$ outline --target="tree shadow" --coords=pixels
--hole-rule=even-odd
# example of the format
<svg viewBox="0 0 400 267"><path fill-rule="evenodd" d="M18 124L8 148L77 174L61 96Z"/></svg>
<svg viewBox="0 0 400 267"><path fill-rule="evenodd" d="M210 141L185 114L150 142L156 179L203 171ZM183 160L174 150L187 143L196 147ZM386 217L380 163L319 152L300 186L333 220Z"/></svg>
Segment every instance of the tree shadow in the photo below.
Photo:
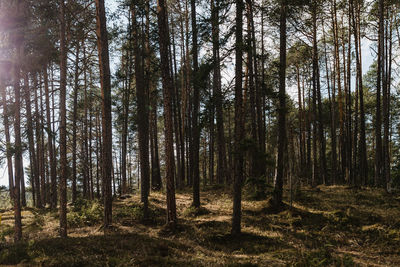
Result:
<svg viewBox="0 0 400 267"><path fill-rule="evenodd" d="M113 234L84 237L50 238L41 240L34 242L22 242L10 245L1 245L0 264L17 264L22 263L30 265L53 266L104 266L117 265L121 262L130 262L134 265L147 265L146 262L154 262L154 258L161 265L169 261L175 250L187 250L189 247L179 242L149 236L140 234L121 234L115 233Z"/></svg>

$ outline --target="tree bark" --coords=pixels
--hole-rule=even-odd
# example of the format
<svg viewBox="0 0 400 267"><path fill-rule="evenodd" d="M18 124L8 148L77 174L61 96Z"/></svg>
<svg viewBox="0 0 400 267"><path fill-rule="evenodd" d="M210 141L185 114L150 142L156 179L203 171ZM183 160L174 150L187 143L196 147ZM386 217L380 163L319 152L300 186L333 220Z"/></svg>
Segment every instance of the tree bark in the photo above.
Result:
<svg viewBox="0 0 400 267"><path fill-rule="evenodd" d="M105 234L112 223L112 190L111 186L112 174L112 168L113 164L112 159L112 127L111 104L111 83L110 76L109 53L105 11L104 0L96 0L96 22L97 44L99 57L101 88L102 110L102 164L103 166L102 171L104 206L104 228Z"/></svg>
<svg viewBox="0 0 400 267"><path fill-rule="evenodd" d="M242 88L242 70L243 64L242 60L243 52L243 4L243 0L236 0L236 31L235 52L236 56L235 63L235 117L234 144L235 148L233 194L233 206L232 227L231 231L232 235L237 235L241 233L241 199L243 179L243 159L242 142L244 135L243 95Z"/></svg>
<svg viewBox="0 0 400 267"><path fill-rule="evenodd" d="M0 82L0 89L2 93L3 113L3 119L4 127L6 142L6 149L7 165L8 173L9 185L10 197L12 201L14 196L13 190L14 186L13 164L12 157L12 152L10 136L10 131L9 114L7 100L7 96L6 87L3 83L3 79L1 79Z"/></svg>
<svg viewBox="0 0 400 267"><path fill-rule="evenodd" d="M60 182L59 186L60 200L60 206L59 210L60 216L60 236L64 238L67 237L67 177L68 173L67 158L66 126L66 96L67 62L67 57L66 42L65 33L66 29L65 16L65 4L64 0L61 0L60 3L61 8L60 19L60 118L61 120L59 128L60 134Z"/></svg>
<svg viewBox="0 0 400 267"><path fill-rule="evenodd" d="M139 27L137 26L136 19L136 8L133 4L131 8L133 30L132 34L133 40L134 57L135 69L136 91L137 100L138 124L139 151L141 174L141 200L144 206L144 217L146 218L148 214L148 199L150 184L149 154L149 130L148 93L144 81L144 74L142 64L142 56L141 58L142 51L138 43L141 37L138 32Z"/></svg>
<svg viewBox="0 0 400 267"><path fill-rule="evenodd" d="M192 47L193 67L193 101L192 124L192 144L191 148L192 158L191 171L193 175L193 201L192 205L197 208L200 207L200 188L199 153L200 138L199 117L200 95L198 68L198 49L196 13L196 0L191 0L191 8L193 43Z"/></svg>
<svg viewBox="0 0 400 267"><path fill-rule="evenodd" d="M174 177L174 169L173 136L172 109L172 100L171 96L173 87L168 57L169 36L167 10L167 5L165 0L158 0L157 3L158 28L159 32L159 38L160 52L161 66L162 82L164 97L164 107L165 129L165 150L167 194L167 224L173 227L177 224L176 212L175 190Z"/></svg>
<svg viewBox="0 0 400 267"><path fill-rule="evenodd" d="M280 56L279 79L279 104L278 117L278 147L277 172L275 180L273 196L273 203L275 206L275 208L279 208L282 204L283 183L284 169L284 158L286 143L286 91L285 87L286 73L286 23L287 5L286 0L281 1L280 28Z"/></svg>
<svg viewBox="0 0 400 267"><path fill-rule="evenodd" d="M24 82L25 91L24 93L26 106L27 128L28 142L30 158L30 164L32 179L35 185L35 194L36 198L35 200L37 208L42 208L44 203L42 203L40 188L38 169L34 143L34 138L32 120L31 103L31 99L29 84L29 80L28 73L25 73ZM5 127L9 128L8 127L8 122L4 121ZM8 129L6 129L6 135L7 135ZM5 103L4 105L5 109L6 107ZM5 95L2 96L5 98Z"/></svg>
<svg viewBox="0 0 400 267"><path fill-rule="evenodd" d="M53 143L54 133L51 126L50 105L50 97L48 79L47 64L43 69L44 80L45 94L46 112L47 124L48 146L49 155L50 169L51 191L51 199L50 204L51 208L56 208L57 204L57 173L56 167L57 169L56 157L56 153L53 147Z"/></svg>

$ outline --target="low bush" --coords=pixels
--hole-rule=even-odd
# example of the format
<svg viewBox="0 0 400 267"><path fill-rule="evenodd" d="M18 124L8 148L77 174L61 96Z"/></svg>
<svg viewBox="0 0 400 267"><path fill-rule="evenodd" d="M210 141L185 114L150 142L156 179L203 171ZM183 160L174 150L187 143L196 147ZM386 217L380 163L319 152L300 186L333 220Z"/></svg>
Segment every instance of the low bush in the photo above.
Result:
<svg viewBox="0 0 400 267"><path fill-rule="evenodd" d="M94 200L90 200L78 199L75 203L71 210L67 215L67 220L69 227L93 226L100 223L102 219L103 213L103 208L98 201Z"/></svg>

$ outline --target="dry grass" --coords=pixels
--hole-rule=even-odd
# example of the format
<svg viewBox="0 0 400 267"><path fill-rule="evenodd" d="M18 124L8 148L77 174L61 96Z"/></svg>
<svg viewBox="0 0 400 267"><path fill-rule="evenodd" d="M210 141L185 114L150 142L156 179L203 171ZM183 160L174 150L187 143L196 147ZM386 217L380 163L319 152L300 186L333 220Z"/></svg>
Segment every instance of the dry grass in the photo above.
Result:
<svg viewBox="0 0 400 267"><path fill-rule="evenodd" d="M31 208L23 210L24 242L17 244L11 244L13 216L12 211L3 212L0 230L3 241L0 257L0 263L7 264L58 266L224 266L355 266L400 266L400 199L376 189L365 189L357 191L339 186L333 187L321 187L317 190L303 189L301 194L293 201L293 207L288 207L279 213L271 214L266 213L268 201L243 201L242 235L238 237L231 237L230 228L232 203L229 192L221 190L210 190L201 193L202 210L191 210L191 191L177 193L177 204L179 223L177 231L173 232L164 231L165 213L165 195L161 193L152 193L150 200L150 219L142 221L141 206L137 195L124 199L117 199L114 203L114 233L104 236L99 222L91 226L84 225L69 229L69 239L57 239L58 214L49 210L41 211Z"/></svg>

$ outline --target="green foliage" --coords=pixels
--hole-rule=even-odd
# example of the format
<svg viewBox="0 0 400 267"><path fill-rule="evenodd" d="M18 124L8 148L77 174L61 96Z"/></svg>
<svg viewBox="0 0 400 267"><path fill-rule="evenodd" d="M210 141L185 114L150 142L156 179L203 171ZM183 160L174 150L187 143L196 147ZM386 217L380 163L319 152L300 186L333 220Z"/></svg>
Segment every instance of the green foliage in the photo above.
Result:
<svg viewBox="0 0 400 267"><path fill-rule="evenodd" d="M135 221L143 222L143 221L156 223L157 222L158 222L159 217L163 215L164 213L162 210L158 209L151 205L149 206L148 210L147 217L145 217L143 206L143 205L134 203L130 205L122 206L115 210L113 214L114 218L120 221L124 225L130 225Z"/></svg>
<svg viewBox="0 0 400 267"><path fill-rule="evenodd" d="M263 175L259 177L248 177L244 188L244 195L246 199L251 200L265 200L269 194L271 188L268 184L266 179Z"/></svg>
<svg viewBox="0 0 400 267"><path fill-rule="evenodd" d="M41 230L45 224L45 219L43 215L36 212L33 212L33 219L31 223L27 226L27 229L29 232L37 230Z"/></svg>
<svg viewBox="0 0 400 267"><path fill-rule="evenodd" d="M9 236L11 236L14 232L14 227L13 227L9 225L2 225L0 229L1 229L0 234L0 240L4 242L6 237Z"/></svg>
<svg viewBox="0 0 400 267"><path fill-rule="evenodd" d="M92 226L100 223L102 219L103 213L103 208L98 201L92 200L78 199L74 205L71 212L67 213L67 222L69 227Z"/></svg>

